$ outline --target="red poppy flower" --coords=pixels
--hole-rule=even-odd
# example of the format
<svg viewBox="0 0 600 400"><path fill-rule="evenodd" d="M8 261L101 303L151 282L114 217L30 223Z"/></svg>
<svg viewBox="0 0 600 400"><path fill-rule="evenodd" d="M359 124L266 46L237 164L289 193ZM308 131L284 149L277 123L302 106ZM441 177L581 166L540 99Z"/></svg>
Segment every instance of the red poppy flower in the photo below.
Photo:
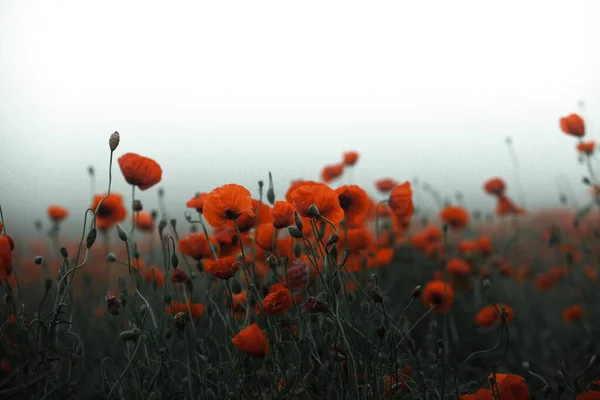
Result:
<svg viewBox="0 0 600 400"><path fill-rule="evenodd" d="M449 274L456 276L468 276L471 272L471 267L469 263L462 259L456 258L452 258L448 261L446 269Z"/></svg>
<svg viewBox="0 0 600 400"><path fill-rule="evenodd" d="M107 198L103 200L99 208L96 213L96 225L99 230L106 230L114 226L115 224L124 220L127 214L126 210L123 203L123 196L117 193L111 193ZM95 211L100 202L105 196L105 194L101 195L96 195L93 200L92 205L89 207Z"/></svg>
<svg viewBox="0 0 600 400"><path fill-rule="evenodd" d="M239 349L253 357L263 357L268 354L267 340L262 330L255 323L243 329L232 339L232 343Z"/></svg>
<svg viewBox="0 0 600 400"><path fill-rule="evenodd" d="M575 304L565 309L562 314L562 317L565 322L571 322L580 321L583 317L584 311L583 313L583 308L580 304Z"/></svg>
<svg viewBox="0 0 600 400"><path fill-rule="evenodd" d="M51 220L55 222L59 222L63 220L67 217L69 213L67 209L64 207L56 205L52 205L48 207L48 215Z"/></svg>
<svg viewBox="0 0 600 400"><path fill-rule="evenodd" d="M188 314L188 305L191 312L191 318L196 319L203 315L205 308L204 304L196 303L192 303L191 300L188 300L188 303L183 303L175 301L172 301L170 306L167 306L165 309L166 312L170 314L175 315L181 312Z"/></svg>
<svg viewBox="0 0 600 400"><path fill-rule="evenodd" d="M244 214L253 217L254 213L252 209L252 199L249 191L242 186L235 184L228 184L217 188L208 194L203 206L203 213L208 223L213 227L222 225L229 221L237 219Z"/></svg>
<svg viewBox="0 0 600 400"><path fill-rule="evenodd" d="M479 251L482 256L488 256L492 253L491 242L488 236L483 236L475 240Z"/></svg>
<svg viewBox="0 0 600 400"><path fill-rule="evenodd" d="M265 223L272 223L271 208L265 203L255 199L251 199L253 214L244 213L235 221L238 227L241 232L247 232L258 225ZM229 221L227 223L234 227L233 221Z"/></svg>
<svg viewBox="0 0 600 400"><path fill-rule="evenodd" d="M439 313L444 313L450 309L454 301L454 296L455 296L453 288L449 285L439 280L434 280L426 284L422 294L422 300L425 306L428 307L433 304L437 306L435 311Z"/></svg>
<svg viewBox="0 0 600 400"><path fill-rule="evenodd" d="M263 309L267 316L276 315L283 315L293 304L291 291L287 288L280 284L274 284L271 288L269 294L264 298L263 303Z"/></svg>
<svg viewBox="0 0 600 400"><path fill-rule="evenodd" d="M179 240L179 249L181 253L190 257L195 260L199 260L205 258L214 258L209 244L204 234L196 233L190 233Z"/></svg>
<svg viewBox="0 0 600 400"><path fill-rule="evenodd" d="M277 201L270 210L273 221L273 226L277 229L281 229L285 228L294 224L294 219L293 215L295 210L293 205L285 201Z"/></svg>
<svg viewBox="0 0 600 400"><path fill-rule="evenodd" d="M410 182L407 181L402 184L398 185L394 187L390 194L389 201L389 207L394 214L399 217L406 218L411 218L414 212L414 207L412 199L412 190Z"/></svg>
<svg viewBox="0 0 600 400"><path fill-rule="evenodd" d="M399 184L397 181L391 178L383 178L376 181L375 185L379 191L383 193L387 193L391 191L393 188Z"/></svg>
<svg viewBox="0 0 600 400"><path fill-rule="evenodd" d="M341 222L344 217L344 210L341 208L337 193L325 184L305 184L296 188L292 194L292 202L301 217L309 217L309 212L308 210L311 205L315 205L323 217L335 224Z"/></svg>
<svg viewBox="0 0 600 400"><path fill-rule="evenodd" d="M270 251L273 250L273 244L275 232L274 224L266 223L265 224L261 224L256 228L255 239L258 246L264 250Z"/></svg>
<svg viewBox="0 0 600 400"><path fill-rule="evenodd" d="M587 155L591 155L594 151L596 146L596 142L595 141L591 141L585 142L582 141L577 144L577 149L578 151Z"/></svg>
<svg viewBox="0 0 600 400"><path fill-rule="evenodd" d="M495 385L492 384L493 374L488 375L489 384L497 389L500 400L528 400L530 396L528 388L523 377L513 374L495 374Z"/></svg>
<svg viewBox="0 0 600 400"><path fill-rule="evenodd" d="M150 283L154 278L159 286L163 286L165 278L164 273L157 268L156 267L152 267L150 268L144 268L142 271L142 275L144 280Z"/></svg>
<svg viewBox="0 0 600 400"><path fill-rule="evenodd" d="M344 169L344 165L345 164L341 163L340 164L336 164L330 165L324 167L321 173L321 179L326 183L328 183L338 178L343 174Z"/></svg>
<svg viewBox="0 0 600 400"><path fill-rule="evenodd" d="M389 265L392 261L395 253L393 248L383 248L377 252L375 257L376 261L378 267L385 267Z"/></svg>
<svg viewBox="0 0 600 400"><path fill-rule="evenodd" d="M504 194L506 187L504 180L500 178L496 177L497 178L492 178L485 182L483 187L485 192L491 195L497 196L501 196L504 195Z"/></svg>
<svg viewBox="0 0 600 400"><path fill-rule="evenodd" d="M585 135L585 126L584 121L579 115L575 114L571 114L567 116L560 119L560 127L563 132L567 134L572 136L581 137Z"/></svg>
<svg viewBox="0 0 600 400"><path fill-rule="evenodd" d="M135 220L136 228L141 231L149 232L150 231L154 230L154 221L150 213L143 211L136 213Z"/></svg>
<svg viewBox="0 0 600 400"><path fill-rule="evenodd" d="M440 219L451 228L457 230L464 228L468 224L469 220L469 215L465 209L459 206L447 206L440 212Z"/></svg>
<svg viewBox="0 0 600 400"><path fill-rule="evenodd" d="M493 325L496 321L500 320L500 314L497 310L502 310L502 308L505 308L506 317L506 321L509 322L513 319L513 308L505 304L496 304L497 308L493 305L489 305L484 307L476 314L475 319L477 325L481 327L489 327Z"/></svg>
<svg viewBox="0 0 600 400"><path fill-rule="evenodd" d="M357 163L359 156L359 154L355 151L348 151L343 154L343 163L348 166L353 166Z"/></svg>
<svg viewBox="0 0 600 400"><path fill-rule="evenodd" d="M12 250L14 249L14 245L11 238L7 234L0 236L0 276L6 279L7 277L11 275L13 271L12 256Z"/></svg>
<svg viewBox="0 0 600 400"><path fill-rule="evenodd" d="M367 230L363 228L356 228L352 229L348 229L345 235L340 231L340 243L345 244L346 248L354 252L358 252L366 249L370 246L373 241L373 234Z"/></svg>
<svg viewBox="0 0 600 400"><path fill-rule="evenodd" d="M498 216L513 215L521 215L525 213L525 210L515 205L508 197L504 196L498 197L498 201L496 209L496 213Z"/></svg>
<svg viewBox="0 0 600 400"><path fill-rule="evenodd" d="M118 158L118 163L127 183L137 186L141 190L145 190L155 185L161 181L162 175L162 170L159 164L152 159L133 153L127 153Z"/></svg>
<svg viewBox="0 0 600 400"><path fill-rule="evenodd" d="M232 256L226 256L228 257L221 258L217 260L211 261L208 265L207 270L214 276L220 279L229 279L238 271L240 264L236 258Z"/></svg>
<svg viewBox="0 0 600 400"><path fill-rule="evenodd" d="M391 376L384 376L384 380L385 386L383 395L385 399L393 396L401 390L407 390L408 388L407 382L408 378L407 377L411 375L411 365L406 365L403 369L399 371L395 374Z"/></svg>
<svg viewBox="0 0 600 400"><path fill-rule="evenodd" d="M285 195L285 198L288 203L293 203L292 195L295 190L301 186L306 185L319 185L320 183L310 180L297 180L292 182Z"/></svg>
<svg viewBox="0 0 600 400"><path fill-rule="evenodd" d="M463 240L458 243L457 247L459 254L465 257L472 257L476 253L478 249L478 245L475 241L467 240Z"/></svg>
<svg viewBox="0 0 600 400"><path fill-rule="evenodd" d="M203 211L203 206L204 202L208 196L208 193L197 193L196 196L191 199L186 203L186 207L195 209L200 213L204 212Z"/></svg>
<svg viewBox="0 0 600 400"><path fill-rule="evenodd" d="M356 185L345 185L335 189L338 196L340 206L344 211L347 225L352 226L358 225L364 223L368 213L371 202L367 194L363 189Z"/></svg>

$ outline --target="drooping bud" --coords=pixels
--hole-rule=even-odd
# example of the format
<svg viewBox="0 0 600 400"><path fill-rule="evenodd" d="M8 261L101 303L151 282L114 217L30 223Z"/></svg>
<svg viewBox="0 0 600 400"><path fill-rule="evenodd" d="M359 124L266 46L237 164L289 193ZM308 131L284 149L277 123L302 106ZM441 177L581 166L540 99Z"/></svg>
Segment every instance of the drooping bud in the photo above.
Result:
<svg viewBox="0 0 600 400"><path fill-rule="evenodd" d="M339 242L339 238L338 234L335 233L330 236L326 245L326 246L330 246L338 242Z"/></svg>
<svg viewBox="0 0 600 400"><path fill-rule="evenodd" d="M294 222L298 230L302 231L303 229L303 223L302 219L296 210L295 212L294 210Z"/></svg>
<svg viewBox="0 0 600 400"><path fill-rule="evenodd" d="M318 207L314 204L313 204L309 206L308 211L308 216L311 217L317 218L321 217L320 211L319 211Z"/></svg>
<svg viewBox="0 0 600 400"><path fill-rule="evenodd" d="M92 228L88 233L87 237L86 238L86 248L89 249L91 248L95 241L97 236L97 230L96 228Z"/></svg>
<svg viewBox="0 0 600 400"><path fill-rule="evenodd" d="M125 242L128 240L128 237L126 233L121 227L119 224L116 224L116 228L119 239Z"/></svg>
<svg viewBox="0 0 600 400"><path fill-rule="evenodd" d="M117 130L116 132L112 133L109 139L109 147L111 151L115 151L119 144L120 140L120 135Z"/></svg>

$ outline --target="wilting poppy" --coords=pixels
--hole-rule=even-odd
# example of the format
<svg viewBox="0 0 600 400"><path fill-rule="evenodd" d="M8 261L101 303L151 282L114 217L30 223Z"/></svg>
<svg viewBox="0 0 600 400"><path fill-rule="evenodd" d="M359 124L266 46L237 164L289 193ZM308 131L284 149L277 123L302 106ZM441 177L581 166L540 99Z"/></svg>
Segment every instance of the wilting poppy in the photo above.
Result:
<svg viewBox="0 0 600 400"><path fill-rule="evenodd" d="M64 207L56 205L53 205L49 206L47 211L50 219L55 222L59 222L63 220L67 217L69 213L67 209Z"/></svg>
<svg viewBox="0 0 600 400"><path fill-rule="evenodd" d="M367 194L363 189L356 185L345 185L335 189L338 196L340 206L344 211L347 225L351 226L361 224L364 222L370 207L370 200Z"/></svg>
<svg viewBox="0 0 600 400"><path fill-rule="evenodd" d="M383 193L387 193L391 191L393 188L399 184L397 181L391 178L383 178L376 181L375 185L379 191Z"/></svg>
<svg viewBox="0 0 600 400"><path fill-rule="evenodd" d="M277 229L281 229L285 228L294 224L294 219L293 215L295 210L293 205L285 201L276 201L271 209L272 225Z"/></svg>
<svg viewBox="0 0 600 400"><path fill-rule="evenodd" d="M215 189L208 194L203 206L203 213L208 223L213 227L222 225L229 221L238 219L241 215L246 214L253 217L254 213L252 209L252 199L249 191L241 185L233 184L228 184Z"/></svg>
<svg viewBox="0 0 600 400"><path fill-rule="evenodd" d="M196 303L192 303L191 300L188 300L188 303L183 303L175 301L172 301L170 306L167 306L165 309L166 312L170 314L175 315L181 312L188 313L188 305L191 312L191 318L196 319L203 315L205 308L204 304Z"/></svg>
<svg viewBox="0 0 600 400"><path fill-rule="evenodd" d="M440 213L440 219L451 228L456 230L464 228L468 224L469 220L469 215L465 209L459 206L446 206Z"/></svg>
<svg viewBox="0 0 600 400"><path fill-rule="evenodd" d="M204 202L208 196L208 193L197 193L195 196L186 203L186 207L196 209L197 212L202 213L203 211L203 206Z"/></svg>
<svg viewBox="0 0 600 400"><path fill-rule="evenodd" d="M145 190L155 185L161 181L162 175L162 170L159 164L151 158L146 157L133 153L127 153L118 158L118 163L127 183L137 186L141 190Z"/></svg>
<svg viewBox="0 0 600 400"><path fill-rule="evenodd" d="M309 210L310 206L314 205L318 208L320 215L327 219L331 222L335 224L339 223L344 217L344 210L341 208L337 193L325 184L310 184L297 187L292 194L292 202L301 217L310 217Z"/></svg>
<svg viewBox="0 0 600 400"><path fill-rule="evenodd" d="M493 325L496 321L500 320L500 315L499 310L505 309L506 319L507 323L511 321L513 317L513 308L505 304L497 304L496 306L492 305L485 306L476 314L475 319L477 325L481 327L489 327Z"/></svg>
<svg viewBox="0 0 600 400"><path fill-rule="evenodd" d="M239 349L253 357L263 357L268 354L267 340L262 330L255 323L243 329L232 339L232 343Z"/></svg>
<svg viewBox="0 0 600 400"><path fill-rule="evenodd" d="M323 168L321 172L321 179L326 183L328 183L338 178L343 174L344 169L344 165L345 164L342 163L338 164L328 165Z"/></svg>
<svg viewBox="0 0 600 400"><path fill-rule="evenodd" d="M567 116L560 119L560 127L564 133L577 137L581 137L585 135L585 126L584 121L579 115L575 114L571 114Z"/></svg>
<svg viewBox="0 0 600 400"><path fill-rule="evenodd" d="M414 212L414 207L412 199L412 190L410 182L407 181L402 184L395 186L391 192L390 195L388 204L390 209L396 216L404 218L411 218Z"/></svg>
<svg viewBox="0 0 600 400"><path fill-rule="evenodd" d="M96 225L99 230L106 230L112 228L115 224L124 220L127 213L123 203L123 196L117 193L111 193L104 201L105 194L101 195L96 195L93 200L92 205L89 207L95 211L101 200L102 202L96 213Z"/></svg>
<svg viewBox="0 0 600 400"><path fill-rule="evenodd" d="M496 196L500 196L504 195L506 187L504 180L500 178L496 177L492 178L485 182L483 187L485 192L492 195Z"/></svg>
<svg viewBox="0 0 600 400"><path fill-rule="evenodd" d="M228 257L221 258L217 260L212 261L208 263L207 270L214 276L220 279L229 279L239 270L240 264L236 258L232 256L226 256Z"/></svg>
<svg viewBox="0 0 600 400"><path fill-rule="evenodd" d="M425 306L436 305L435 312L442 313L448 311L451 307L454 301L454 289L446 283L440 280L435 280L427 283L422 294L422 300Z"/></svg>
<svg viewBox="0 0 600 400"><path fill-rule="evenodd" d="M343 163L348 166L353 166L357 163L359 156L359 154L355 151L348 151L343 154Z"/></svg>
<svg viewBox="0 0 600 400"><path fill-rule="evenodd" d="M10 236L5 234L0 237L0 277L6 278L11 275L13 271L12 256L12 250L14 249L14 245Z"/></svg>
<svg viewBox="0 0 600 400"><path fill-rule="evenodd" d="M189 256L195 260L199 260L205 258L214 258L209 244L204 234L196 233L190 233L185 236L179 240L179 250L185 255Z"/></svg>
<svg viewBox="0 0 600 400"><path fill-rule="evenodd" d="M154 230L154 221L151 214L147 212L143 211L136 213L135 220L135 225L138 230L148 232Z"/></svg>
<svg viewBox="0 0 600 400"><path fill-rule="evenodd" d="M584 142L583 141L578 143L576 149L580 152L589 156L589 155L593 154L594 151L596 146L596 141L592 141Z"/></svg>
<svg viewBox="0 0 600 400"><path fill-rule="evenodd" d="M262 307L265 312L267 316L274 315L282 315L293 305L291 291L287 288L280 284L274 284L271 288L269 294L264 298Z"/></svg>
<svg viewBox="0 0 600 400"><path fill-rule="evenodd" d="M584 312L582 306L578 304L575 304L565 309L562 313L562 317L565 322L571 322L580 321L583 317Z"/></svg>

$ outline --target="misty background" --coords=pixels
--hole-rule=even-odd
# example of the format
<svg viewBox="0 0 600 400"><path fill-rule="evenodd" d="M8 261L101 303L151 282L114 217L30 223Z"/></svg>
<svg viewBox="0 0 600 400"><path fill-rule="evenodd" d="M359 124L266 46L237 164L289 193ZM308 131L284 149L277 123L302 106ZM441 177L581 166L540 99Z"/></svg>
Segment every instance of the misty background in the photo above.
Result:
<svg viewBox="0 0 600 400"><path fill-rule="evenodd" d="M98 193L106 191L108 179L108 136L117 129L122 137L115 156L131 151L155 159L164 170L161 184L137 195L148 210L158 207L157 188L165 187L168 211L183 222L184 203L198 191L208 191L224 183L240 183L257 195L257 181L273 173L277 198L282 198L291 179L318 179L322 166L341 161L342 152L355 149L361 156L356 168L333 185L354 182L379 199L372 182L381 177L429 182L448 197L461 190L469 207L492 211L495 201L481 191L484 180L497 175L507 180L509 196L519 199L513 164L504 138L511 136L519 161L519 171L529 208L557 206L559 193L569 181L580 204L589 197L589 188L580 183L586 167L577 161L576 140L560 132L558 118L576 111L586 119L589 140L597 138L600 121L600 3L593 1L536 1L368 2L314 1L199 2L107 1L102 2L5 0L0 2L0 200L9 232L14 235L32 232L34 219L47 220L46 209L49 204L61 204L72 211L65 225L79 233L82 216L91 199L88 165L96 169ZM115 159L112 190L124 194L130 208L130 187L125 183Z"/></svg>

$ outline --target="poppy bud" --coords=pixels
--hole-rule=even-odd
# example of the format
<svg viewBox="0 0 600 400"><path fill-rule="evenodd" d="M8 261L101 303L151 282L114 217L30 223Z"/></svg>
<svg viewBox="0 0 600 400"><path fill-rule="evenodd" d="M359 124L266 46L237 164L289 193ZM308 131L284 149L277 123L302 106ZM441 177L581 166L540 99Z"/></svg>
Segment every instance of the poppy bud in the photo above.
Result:
<svg viewBox="0 0 600 400"><path fill-rule="evenodd" d="M530 366L529 362L525 361L523 363L522 361L522 366L525 370L529 371L530 370Z"/></svg>
<svg viewBox="0 0 600 400"><path fill-rule="evenodd" d="M303 227L303 222L300 216L297 211L294 211L294 222L298 230L302 231Z"/></svg>
<svg viewBox="0 0 600 400"><path fill-rule="evenodd" d="M320 212L315 204L313 204L308 207L308 216L311 217L317 218L321 216Z"/></svg>
<svg viewBox="0 0 600 400"><path fill-rule="evenodd" d="M159 222L158 227L160 236L162 236L162 233L167 224L166 220L165 219L161 219Z"/></svg>
<svg viewBox="0 0 600 400"><path fill-rule="evenodd" d="M116 316L120 314L120 309L121 305L119 301L117 300L117 296L113 294L113 293L109 291L107 295L105 296L105 300L108 312L111 314Z"/></svg>
<svg viewBox="0 0 600 400"><path fill-rule="evenodd" d="M490 280L488 279L484 279L482 283L484 289L486 289L486 290L490 288L491 284L490 285Z"/></svg>
<svg viewBox="0 0 600 400"><path fill-rule="evenodd" d="M269 267L273 269L277 268L278 264L277 258L272 255L270 255L266 260L267 265L269 265Z"/></svg>
<svg viewBox="0 0 600 400"><path fill-rule="evenodd" d="M411 294L412 297L415 298L416 298L420 297L422 290L421 286L419 285L417 285L413 290Z"/></svg>
<svg viewBox="0 0 600 400"><path fill-rule="evenodd" d="M191 223L192 219L191 212L187 211L184 212L184 217L186 221Z"/></svg>
<svg viewBox="0 0 600 400"><path fill-rule="evenodd" d="M258 182L259 190L261 193L264 186L264 181L262 180L259 180Z"/></svg>
<svg viewBox="0 0 600 400"><path fill-rule="evenodd" d="M68 251L66 247L61 247L60 252L61 256L65 259L68 259Z"/></svg>
<svg viewBox="0 0 600 400"><path fill-rule="evenodd" d="M132 207L134 212L139 212L143 210L143 206L141 201L136 199L136 200L133 201Z"/></svg>
<svg viewBox="0 0 600 400"><path fill-rule="evenodd" d="M115 262L117 259L116 255L114 254L116 253L110 252L109 252L107 256L107 260L110 262Z"/></svg>
<svg viewBox="0 0 600 400"><path fill-rule="evenodd" d="M291 226L287 228L290 235L291 236L294 238L299 239L303 238L303 235L301 230L294 226Z"/></svg>
<svg viewBox="0 0 600 400"><path fill-rule="evenodd" d="M119 336L121 340L126 341L135 341L140 336L141 332L138 328L134 328L134 329L122 331Z"/></svg>
<svg viewBox="0 0 600 400"><path fill-rule="evenodd" d="M148 306L145 303L140 306L140 315L142 315L142 316L146 314L148 310Z"/></svg>
<svg viewBox="0 0 600 400"><path fill-rule="evenodd" d="M125 242L126 242L128 238L126 233L121 227L119 224L116 224L116 228L119 239Z"/></svg>
<svg viewBox="0 0 600 400"><path fill-rule="evenodd" d="M97 236L97 232L96 228L92 228L88 233L87 237L86 238L86 248L89 249L91 248L95 241Z"/></svg>
<svg viewBox="0 0 600 400"><path fill-rule="evenodd" d="M170 225L174 228L176 228L177 222L175 218L171 218L170 221Z"/></svg>
<svg viewBox="0 0 600 400"><path fill-rule="evenodd" d="M585 185L590 185L591 183L590 179L588 177L584 177L583 176L582 181Z"/></svg>
<svg viewBox="0 0 600 400"><path fill-rule="evenodd" d="M93 166L91 165L89 165L87 170L89 175L92 176L96 175L95 174L95 170Z"/></svg>
<svg viewBox="0 0 600 400"><path fill-rule="evenodd" d="M270 187L267 191L267 199L272 206L275 202L275 194L273 188Z"/></svg>
<svg viewBox="0 0 600 400"><path fill-rule="evenodd" d="M163 187L159 187L158 190L158 196L162 198L164 196L165 192Z"/></svg>
<svg viewBox="0 0 600 400"><path fill-rule="evenodd" d="M309 297L305 303L304 304L303 308L304 312L309 313L325 313L329 311L329 307L328 303L325 302L317 299L313 297Z"/></svg>
<svg viewBox="0 0 600 400"><path fill-rule="evenodd" d="M34 264L39 265L41 265L43 261L43 257L41 256L36 256L34 259Z"/></svg>
<svg viewBox="0 0 600 400"><path fill-rule="evenodd" d="M109 147L111 151L111 152L115 151L119 144L120 140L120 134L116 131L113 133L112 133L109 139Z"/></svg>
<svg viewBox="0 0 600 400"><path fill-rule="evenodd" d="M294 246L294 254L296 258L299 258L301 254L302 250L301 246L297 243Z"/></svg>
<svg viewBox="0 0 600 400"><path fill-rule="evenodd" d="M336 262L338 257L338 251L337 246L333 245L333 247L332 245L328 251L328 255Z"/></svg>
<svg viewBox="0 0 600 400"><path fill-rule="evenodd" d="M330 246L338 242L339 240L339 236L335 233L331 235L327 242L326 246Z"/></svg>
<svg viewBox="0 0 600 400"><path fill-rule="evenodd" d="M171 257L171 264L172 268L176 269L178 267L179 263L179 259L176 253L173 253Z"/></svg>
<svg viewBox="0 0 600 400"><path fill-rule="evenodd" d="M154 222L158 216L158 211L156 210L152 210L151 213L151 217Z"/></svg>
<svg viewBox="0 0 600 400"><path fill-rule="evenodd" d="M3 298L5 303L8 304L10 304L12 302L12 298L11 294L7 293L6 293Z"/></svg>

